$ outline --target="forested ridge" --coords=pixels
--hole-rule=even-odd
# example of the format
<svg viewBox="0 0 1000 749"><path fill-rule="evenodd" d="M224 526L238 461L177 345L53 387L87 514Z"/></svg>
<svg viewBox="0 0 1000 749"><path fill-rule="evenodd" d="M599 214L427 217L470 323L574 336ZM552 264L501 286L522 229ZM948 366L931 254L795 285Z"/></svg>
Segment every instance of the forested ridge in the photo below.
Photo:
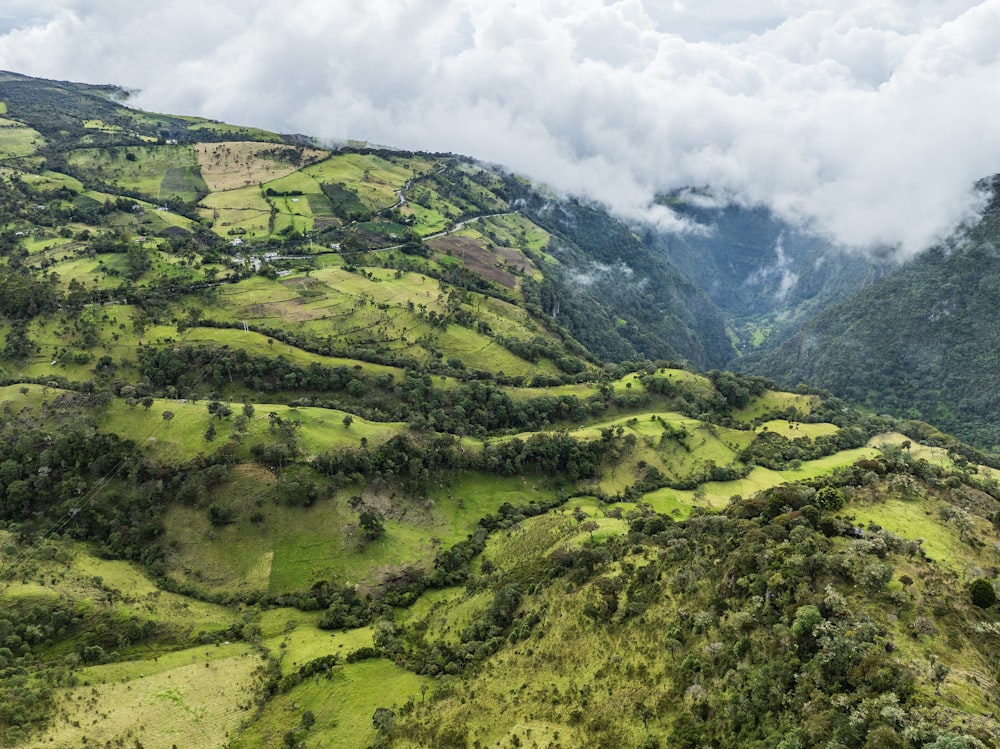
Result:
<svg viewBox="0 0 1000 749"><path fill-rule="evenodd" d="M990 448L1000 442L997 424L997 357L1000 341L993 319L1000 297L1000 261L994 244L1000 207L995 198L980 221L951 245L935 248L913 259L874 285L864 287L846 301L819 314L783 346L747 363L747 367L786 384L803 381L827 388L856 403L932 422L943 430Z"/></svg>

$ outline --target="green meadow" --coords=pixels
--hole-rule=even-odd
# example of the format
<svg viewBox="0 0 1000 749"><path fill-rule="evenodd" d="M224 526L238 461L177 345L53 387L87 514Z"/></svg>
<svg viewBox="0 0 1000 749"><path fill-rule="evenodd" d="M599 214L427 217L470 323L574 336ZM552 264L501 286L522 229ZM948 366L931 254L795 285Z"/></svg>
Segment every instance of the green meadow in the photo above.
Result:
<svg viewBox="0 0 1000 749"><path fill-rule="evenodd" d="M14 121L0 118L0 158L5 159L16 158L34 154L45 142L43 136L35 130L21 125Z"/></svg>
<svg viewBox="0 0 1000 749"><path fill-rule="evenodd" d="M261 716L230 745L235 749L262 749L279 746L289 731L295 731L295 738L311 749L353 749L370 745L376 738L371 716L378 707L400 707L409 699L421 700L421 687L429 686L433 690L434 683L430 678L418 676L383 659L373 659L336 667L329 675L312 677L287 692L278 695L268 703ZM315 723L308 729L299 728L306 710L315 717Z"/></svg>
<svg viewBox="0 0 1000 749"><path fill-rule="evenodd" d="M198 203L200 215L210 222L214 231L221 236L228 236L239 232L238 236L249 239L265 237L271 235L271 206L256 186L211 193Z"/></svg>
<svg viewBox="0 0 1000 749"><path fill-rule="evenodd" d="M208 187L201 175L197 157L192 146L172 145L115 149L98 148L77 150L69 154L67 159L71 166L104 181L113 182L129 190L160 199L178 198L186 202L194 201L208 193Z"/></svg>

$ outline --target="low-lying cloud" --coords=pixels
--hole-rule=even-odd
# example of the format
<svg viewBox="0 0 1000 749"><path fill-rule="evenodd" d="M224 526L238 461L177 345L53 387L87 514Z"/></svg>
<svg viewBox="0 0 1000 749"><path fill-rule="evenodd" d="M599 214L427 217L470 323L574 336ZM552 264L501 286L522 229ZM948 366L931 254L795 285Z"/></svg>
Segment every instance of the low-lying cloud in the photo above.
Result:
<svg viewBox="0 0 1000 749"><path fill-rule="evenodd" d="M354 138L406 148L459 152L504 165L562 190L598 199L625 215L680 227L668 209L650 203L655 194L688 186L704 187L746 203L769 205L780 214L851 247L892 246L909 255L938 240L982 206L973 182L1000 169L1000 130L995 124L1000 63L1000 0L828 0L817 2L710 0L699 2L568 0L286 0L177 0L151 4L117 0L13 1L0 14L0 67L44 77L114 83L139 90L136 106L331 138Z"/></svg>

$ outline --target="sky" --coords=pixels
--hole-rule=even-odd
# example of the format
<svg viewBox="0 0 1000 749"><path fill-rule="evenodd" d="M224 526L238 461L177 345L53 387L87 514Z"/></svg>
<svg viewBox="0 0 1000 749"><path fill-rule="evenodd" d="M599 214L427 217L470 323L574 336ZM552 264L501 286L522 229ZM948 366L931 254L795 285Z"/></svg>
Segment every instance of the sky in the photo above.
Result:
<svg viewBox="0 0 1000 749"><path fill-rule="evenodd" d="M163 113L188 114L333 140L351 138L394 147L468 154L544 182L554 190L598 200L624 216L679 230L686 228L667 208L652 203L657 194L687 187L708 188L718 199L772 207L778 214L850 248L892 247L906 257L941 239L983 207L975 182L1000 170L1000 0L365 0L160 0L5 0L0 10L0 68L48 78L120 85L136 92L131 105Z"/></svg>

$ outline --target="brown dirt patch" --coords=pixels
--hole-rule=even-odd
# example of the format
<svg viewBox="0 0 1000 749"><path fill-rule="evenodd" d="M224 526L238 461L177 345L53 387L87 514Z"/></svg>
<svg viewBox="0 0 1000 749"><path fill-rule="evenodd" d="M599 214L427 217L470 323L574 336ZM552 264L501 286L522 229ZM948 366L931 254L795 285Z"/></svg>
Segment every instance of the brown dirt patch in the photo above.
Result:
<svg viewBox="0 0 1000 749"><path fill-rule="evenodd" d="M511 269L524 270L528 275L535 271L535 265L519 249L494 246L486 247L481 241L461 236L445 236L432 239L426 243L437 251L453 256L462 261L466 268L501 286L512 289L516 287L518 276L510 272Z"/></svg>

